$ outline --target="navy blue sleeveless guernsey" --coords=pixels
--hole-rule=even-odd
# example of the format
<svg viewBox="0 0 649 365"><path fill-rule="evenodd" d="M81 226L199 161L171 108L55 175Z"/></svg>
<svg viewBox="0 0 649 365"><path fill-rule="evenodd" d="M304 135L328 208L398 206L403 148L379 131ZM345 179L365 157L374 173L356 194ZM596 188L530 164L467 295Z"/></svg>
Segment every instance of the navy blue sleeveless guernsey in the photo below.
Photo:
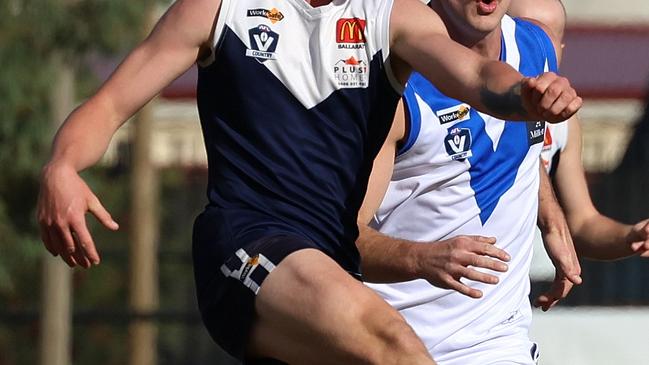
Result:
<svg viewBox="0 0 649 365"><path fill-rule="evenodd" d="M209 172L207 210L217 210L215 222L201 223L224 225L229 238L215 244L221 256L231 254L251 237L284 233L306 237L350 272L359 272L359 256L354 243L358 235L356 221L374 159L389 130L401 89L389 69L389 19L393 1L375 0L334 1L326 6L313 8L303 0L258 0L242 1L224 0L216 24L211 56L199 64L198 106L208 156Z"/></svg>

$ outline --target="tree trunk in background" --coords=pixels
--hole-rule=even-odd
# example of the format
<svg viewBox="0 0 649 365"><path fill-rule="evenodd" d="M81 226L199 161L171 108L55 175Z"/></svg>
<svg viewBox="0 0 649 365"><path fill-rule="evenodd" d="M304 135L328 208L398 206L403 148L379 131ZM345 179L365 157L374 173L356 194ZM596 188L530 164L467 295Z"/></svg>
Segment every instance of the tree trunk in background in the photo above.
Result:
<svg viewBox="0 0 649 365"><path fill-rule="evenodd" d="M40 365L71 365L71 331L72 287L71 283L72 271L59 257L53 257L44 250L42 285L41 333ZM52 119L55 129L60 125L75 106L75 76L73 67L63 62L61 58L55 56L54 61L57 74L55 78L51 96L52 114Z"/></svg>
<svg viewBox="0 0 649 365"><path fill-rule="evenodd" d="M156 169L153 164L151 155L153 120L153 103L149 103L139 113L135 124L133 141L131 201L132 207L131 211L132 217L130 259L130 296L129 303L131 311L138 314L150 314L158 310L159 303L158 282L157 247L159 225L158 180ZM149 318L137 318L129 325L129 365L155 365L157 361L157 325Z"/></svg>

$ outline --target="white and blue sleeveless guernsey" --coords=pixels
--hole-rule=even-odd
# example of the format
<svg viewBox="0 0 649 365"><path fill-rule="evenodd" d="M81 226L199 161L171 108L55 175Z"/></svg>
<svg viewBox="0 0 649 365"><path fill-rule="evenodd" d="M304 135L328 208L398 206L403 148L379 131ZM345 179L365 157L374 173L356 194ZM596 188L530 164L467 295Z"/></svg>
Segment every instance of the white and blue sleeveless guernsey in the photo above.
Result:
<svg viewBox="0 0 649 365"><path fill-rule="evenodd" d="M435 359L440 365L505 364L534 364L537 347L528 339L527 332L531 317L528 295L530 288L528 274L537 215L539 175L539 159L544 137L544 122L517 122L500 120L479 112L467 104L446 96L417 73L411 76L404 93L405 108L409 125L407 140L399 152L388 191L375 217L375 228L387 235L410 240L427 242L443 240L460 235L480 235L497 237L496 245L511 254L508 273L497 273L501 281L495 286L463 280L466 284L484 291L483 299L472 299L454 291L437 288L423 280L385 285L370 285L404 316L424 342ZM556 56L551 41L541 28L531 23L505 16L501 23L502 35L501 59L527 76L536 76L548 70L556 71Z"/></svg>

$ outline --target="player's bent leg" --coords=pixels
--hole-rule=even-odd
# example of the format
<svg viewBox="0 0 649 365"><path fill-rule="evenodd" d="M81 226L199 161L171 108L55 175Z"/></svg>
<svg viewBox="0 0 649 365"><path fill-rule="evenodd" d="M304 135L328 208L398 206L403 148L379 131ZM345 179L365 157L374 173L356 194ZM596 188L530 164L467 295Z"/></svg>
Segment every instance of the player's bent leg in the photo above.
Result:
<svg viewBox="0 0 649 365"><path fill-rule="evenodd" d="M248 350L248 356L277 358L291 365L344 364L419 365L434 364L425 347L401 315L372 291L343 270L338 264L325 254L315 249L302 249L287 256L265 279L255 301L255 306L257 317L253 325Z"/></svg>

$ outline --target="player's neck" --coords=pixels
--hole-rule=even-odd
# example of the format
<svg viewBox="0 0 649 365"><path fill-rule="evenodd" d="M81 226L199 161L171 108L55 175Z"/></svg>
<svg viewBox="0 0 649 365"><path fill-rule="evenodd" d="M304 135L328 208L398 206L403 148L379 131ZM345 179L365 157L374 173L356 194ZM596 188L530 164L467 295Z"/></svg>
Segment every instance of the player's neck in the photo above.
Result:
<svg viewBox="0 0 649 365"><path fill-rule="evenodd" d="M453 35L451 38L469 48L475 52L488 59L497 60L500 58L502 45L502 33L500 27L492 32L481 38L476 40L475 38L469 38L462 40L460 35L457 40Z"/></svg>
<svg viewBox="0 0 649 365"><path fill-rule="evenodd" d="M437 13L445 24L449 34L450 38L466 47L471 49L482 56L491 59L498 60L500 57L502 43L501 39L502 33L500 26L488 33L479 31L469 26L465 23L447 14L445 8L437 2L433 1L430 5Z"/></svg>

